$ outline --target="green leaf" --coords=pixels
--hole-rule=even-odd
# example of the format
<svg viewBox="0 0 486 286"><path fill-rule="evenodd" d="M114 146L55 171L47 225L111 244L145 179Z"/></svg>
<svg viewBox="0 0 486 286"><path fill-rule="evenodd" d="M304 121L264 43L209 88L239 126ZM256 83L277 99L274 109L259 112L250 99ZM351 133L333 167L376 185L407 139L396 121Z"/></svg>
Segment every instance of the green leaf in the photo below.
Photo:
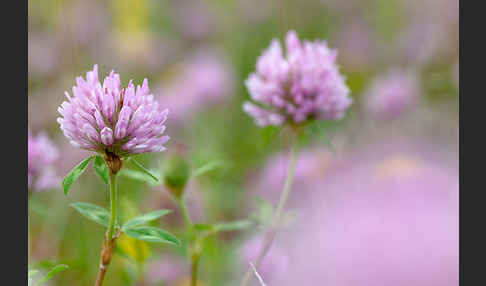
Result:
<svg viewBox="0 0 486 286"><path fill-rule="evenodd" d="M39 260L41 261L37 261L31 264L31 267L34 269L39 269L39 268L43 269L52 268L58 264L60 264L59 263L48 260Z"/></svg>
<svg viewBox="0 0 486 286"><path fill-rule="evenodd" d="M47 273L43 278L38 281L35 285L40 285L51 279L53 276L59 272L66 270L70 267L69 266L64 264L61 264L56 266Z"/></svg>
<svg viewBox="0 0 486 286"><path fill-rule="evenodd" d="M193 172L193 177L197 177L202 175L215 169L223 165L221 161L211 161L213 162L209 162L198 168Z"/></svg>
<svg viewBox="0 0 486 286"><path fill-rule="evenodd" d="M124 232L129 236L137 239L146 241L150 242L165 243L173 244L179 246L182 244L175 236L164 230L156 227L141 226L143 227L138 227L127 229L126 228Z"/></svg>
<svg viewBox="0 0 486 286"><path fill-rule="evenodd" d="M133 228L136 226L141 225L148 222L159 218L168 214L172 212L171 210L167 210L163 209L164 210L157 210L132 219L128 221L122 226L122 230Z"/></svg>
<svg viewBox="0 0 486 286"><path fill-rule="evenodd" d="M158 182L160 180L147 169L138 162L133 158L131 158L130 162L132 162L135 167L140 171L151 177L154 181Z"/></svg>
<svg viewBox="0 0 486 286"><path fill-rule="evenodd" d="M89 163L95 156L91 156L85 159L72 169L64 178L62 183L64 191L64 194L67 195L69 189L72 184L83 174L87 167Z"/></svg>
<svg viewBox="0 0 486 286"><path fill-rule="evenodd" d="M219 223L214 225L213 227L214 231L218 232L223 231L227 231L242 230L248 228L253 225L253 222L249 220L239 220L241 221L236 221L225 223Z"/></svg>
<svg viewBox="0 0 486 286"><path fill-rule="evenodd" d="M270 143L275 140L275 139L277 136L282 130L283 129L279 126L265 126L265 127L261 129L261 137L262 147L269 147Z"/></svg>
<svg viewBox="0 0 486 286"><path fill-rule="evenodd" d="M256 201L257 204L255 213L253 211L252 219L256 220L259 223L263 225L268 225L272 222L274 214L274 209L271 203L261 198L257 198Z"/></svg>
<svg viewBox="0 0 486 286"><path fill-rule="evenodd" d="M124 177L125 177L137 180L148 184L152 186L160 185L159 184L159 183L154 181L152 177L148 175L144 172L139 171L125 168L124 168L120 170L118 174Z"/></svg>
<svg viewBox="0 0 486 286"><path fill-rule="evenodd" d="M195 224L194 226L194 230L202 232L206 232L205 235L208 235L212 233L228 231L242 230L247 228L253 225L254 224L252 221L248 220L239 220L241 221L236 221L224 223L210 224Z"/></svg>
<svg viewBox="0 0 486 286"><path fill-rule="evenodd" d="M210 224L195 224L194 227L195 230L200 231L212 231L214 230L214 226Z"/></svg>
<svg viewBox="0 0 486 286"><path fill-rule="evenodd" d="M105 184L109 184L109 170L104 160L101 156L96 156L95 159L93 166L93 168L98 176L103 180Z"/></svg>
<svg viewBox="0 0 486 286"><path fill-rule="evenodd" d="M73 203L70 205L74 208L84 216L89 219L95 222L104 226L109 227L110 214L107 210L103 208L93 204L80 202L76 202L78 203Z"/></svg>

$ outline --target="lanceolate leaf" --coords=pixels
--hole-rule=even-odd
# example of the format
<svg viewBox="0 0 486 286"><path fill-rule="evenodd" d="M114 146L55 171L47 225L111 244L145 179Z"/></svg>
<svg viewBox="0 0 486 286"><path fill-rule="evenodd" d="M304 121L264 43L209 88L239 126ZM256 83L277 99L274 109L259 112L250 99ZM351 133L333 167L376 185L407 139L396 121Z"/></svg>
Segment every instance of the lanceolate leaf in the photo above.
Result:
<svg viewBox="0 0 486 286"><path fill-rule="evenodd" d="M62 183L64 191L64 193L66 196L68 192L70 187L74 181L75 181L83 174L87 167L89 163L95 156L91 156L85 159L72 169L65 177Z"/></svg>
<svg viewBox="0 0 486 286"><path fill-rule="evenodd" d="M195 230L200 231L212 231L214 230L214 226L209 224L195 224L194 227Z"/></svg>
<svg viewBox="0 0 486 286"><path fill-rule="evenodd" d="M140 171L141 171L151 177L154 181L158 182L159 180L159 179L143 166L133 158L132 157L129 161L131 162L133 166L134 166Z"/></svg>
<svg viewBox="0 0 486 286"><path fill-rule="evenodd" d="M127 235L137 239L146 241L150 242L165 243L173 244L179 246L182 244L175 236L164 230L156 227L140 226L142 227L137 227L123 230Z"/></svg>
<svg viewBox="0 0 486 286"><path fill-rule="evenodd" d="M219 161L212 161L208 163L207 163L202 166L198 168L193 172L193 176L196 177L200 176L217 168L221 166L223 164Z"/></svg>
<svg viewBox="0 0 486 286"><path fill-rule="evenodd" d="M144 172L136 170L124 168L120 170L118 174L121 176L141 181L150 185L155 186L159 184L149 175L148 175Z"/></svg>
<svg viewBox="0 0 486 286"><path fill-rule="evenodd" d="M262 225L267 225L271 223L273 219L274 214L274 210L272 204L260 198L257 198L256 204L257 202L256 211L252 214L252 218Z"/></svg>
<svg viewBox="0 0 486 286"><path fill-rule="evenodd" d="M109 171L104 160L101 156L96 156L95 159L93 166L94 169L97 175L103 180L105 184L109 184Z"/></svg>
<svg viewBox="0 0 486 286"><path fill-rule="evenodd" d="M104 226L109 227L109 222L110 216L109 212L105 209L96 205L90 204L89 203L77 202L78 203L73 203L70 205L74 208L84 216L89 219L95 222Z"/></svg>
<svg viewBox="0 0 486 286"><path fill-rule="evenodd" d="M137 226L141 225L153 220L157 219L170 213L172 211L163 209L161 210L157 210L143 215L132 219L128 221L122 226L122 230L133 228Z"/></svg>
<svg viewBox="0 0 486 286"><path fill-rule="evenodd" d="M248 220L239 220L241 221L237 221L225 223L221 223L215 224L213 228L215 232L225 231L229 231L242 230L248 228L253 225L252 221Z"/></svg>
<svg viewBox="0 0 486 286"><path fill-rule="evenodd" d="M52 278L53 276L59 272L63 271L69 268L68 265L62 264L56 266L52 269L41 279L35 284L36 286L41 285Z"/></svg>
<svg viewBox="0 0 486 286"><path fill-rule="evenodd" d="M205 235L210 235L208 234L226 231L231 231L242 230L248 228L253 225L253 222L249 220L241 220L239 221L229 222L225 223L209 224L195 224L194 226L195 230L205 233Z"/></svg>

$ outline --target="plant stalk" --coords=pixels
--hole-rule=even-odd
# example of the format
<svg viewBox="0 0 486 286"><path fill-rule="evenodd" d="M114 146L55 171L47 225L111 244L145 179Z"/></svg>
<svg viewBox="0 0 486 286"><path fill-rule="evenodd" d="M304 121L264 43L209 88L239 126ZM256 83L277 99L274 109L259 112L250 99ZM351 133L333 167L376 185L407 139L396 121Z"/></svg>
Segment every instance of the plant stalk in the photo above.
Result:
<svg viewBox="0 0 486 286"><path fill-rule="evenodd" d="M117 212L117 201L116 178L116 174L110 170L109 174L110 182L110 218L109 227L104 240L101 251L100 260L100 266L95 286L101 286L104 280L105 275L108 267L111 261L115 245L116 240L119 235L114 235Z"/></svg>
<svg viewBox="0 0 486 286"><path fill-rule="evenodd" d="M197 286L197 276L199 260L199 248L198 244L197 239L194 235L193 223L188 211L186 204L182 196L178 200L179 205L184 219L184 223L186 228L189 245L188 247L189 251L189 254L191 258L191 286Z"/></svg>
<svg viewBox="0 0 486 286"><path fill-rule="evenodd" d="M111 239L113 238L113 233L114 233L117 214L117 203L118 197L117 199L116 182L116 175L111 172L110 172L109 176L110 180L110 211L111 211L110 215L110 219L108 233L108 238Z"/></svg>
<svg viewBox="0 0 486 286"><path fill-rule="evenodd" d="M189 229L191 233L192 232L193 224L192 220L190 216L185 202L183 198L182 197L178 199L177 198L183 217L185 226L188 231Z"/></svg>
<svg viewBox="0 0 486 286"><path fill-rule="evenodd" d="M198 267L199 257L199 253L195 253L192 255L191 262L191 286L197 286L197 277Z"/></svg>
<svg viewBox="0 0 486 286"><path fill-rule="evenodd" d="M295 173L295 167L297 158L298 150L297 134L293 134L292 138L291 147L290 161L288 166L287 171L285 182L280 197L277 209L272 220L272 223L269 228L266 232L264 237L263 244L257 257L257 261L255 262L255 266L257 269L260 265L263 259L268 252L273 242L276 235L276 230L280 224L282 214L288 200L292 187L294 177ZM246 273L242 282L241 286L247 286L251 279L252 270L250 266Z"/></svg>

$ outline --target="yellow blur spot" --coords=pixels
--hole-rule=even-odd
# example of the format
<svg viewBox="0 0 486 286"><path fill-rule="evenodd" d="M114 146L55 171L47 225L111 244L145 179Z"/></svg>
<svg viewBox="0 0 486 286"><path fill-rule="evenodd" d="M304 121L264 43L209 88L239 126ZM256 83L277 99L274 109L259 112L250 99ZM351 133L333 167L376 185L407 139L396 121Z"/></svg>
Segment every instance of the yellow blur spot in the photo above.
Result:
<svg viewBox="0 0 486 286"><path fill-rule="evenodd" d="M174 285L179 286L191 286L191 281L190 277L187 277L185 278L180 282ZM206 286L206 285L202 283L202 282L198 280L197 282L197 286Z"/></svg>
<svg viewBox="0 0 486 286"><path fill-rule="evenodd" d="M117 31L116 36L117 41L116 45L122 55L129 57L131 56L136 57L146 52L150 44L148 31L149 23L148 21L149 17L149 12L147 0L119 0L117 1L113 1L114 25Z"/></svg>
<svg viewBox="0 0 486 286"><path fill-rule="evenodd" d="M376 165L374 172L375 177L378 179L401 178L400 179L408 178L417 174L421 170L423 169L423 162L419 159L414 157L407 154L396 154L389 156Z"/></svg>
<svg viewBox="0 0 486 286"><path fill-rule="evenodd" d="M124 33L138 33L147 29L148 25L148 14L149 10L148 9L147 0L119 0L113 1L114 19L115 25L118 30Z"/></svg>
<svg viewBox="0 0 486 286"><path fill-rule="evenodd" d="M118 247L128 256L138 262L144 262L148 257L150 253L150 250L148 245L145 241L137 240L133 238L126 235L121 235L117 242Z"/></svg>

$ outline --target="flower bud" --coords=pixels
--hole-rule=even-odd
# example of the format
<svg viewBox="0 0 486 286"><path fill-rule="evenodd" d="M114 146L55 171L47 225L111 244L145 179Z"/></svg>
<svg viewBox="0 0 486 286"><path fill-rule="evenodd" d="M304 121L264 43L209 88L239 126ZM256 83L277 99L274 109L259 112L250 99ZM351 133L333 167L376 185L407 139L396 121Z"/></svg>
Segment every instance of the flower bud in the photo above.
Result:
<svg viewBox="0 0 486 286"><path fill-rule="evenodd" d="M175 198L180 199L183 193L185 186L189 180L190 174L190 167L184 157L179 153L172 153L165 161L162 169L163 173L163 181L165 185L169 191Z"/></svg>

